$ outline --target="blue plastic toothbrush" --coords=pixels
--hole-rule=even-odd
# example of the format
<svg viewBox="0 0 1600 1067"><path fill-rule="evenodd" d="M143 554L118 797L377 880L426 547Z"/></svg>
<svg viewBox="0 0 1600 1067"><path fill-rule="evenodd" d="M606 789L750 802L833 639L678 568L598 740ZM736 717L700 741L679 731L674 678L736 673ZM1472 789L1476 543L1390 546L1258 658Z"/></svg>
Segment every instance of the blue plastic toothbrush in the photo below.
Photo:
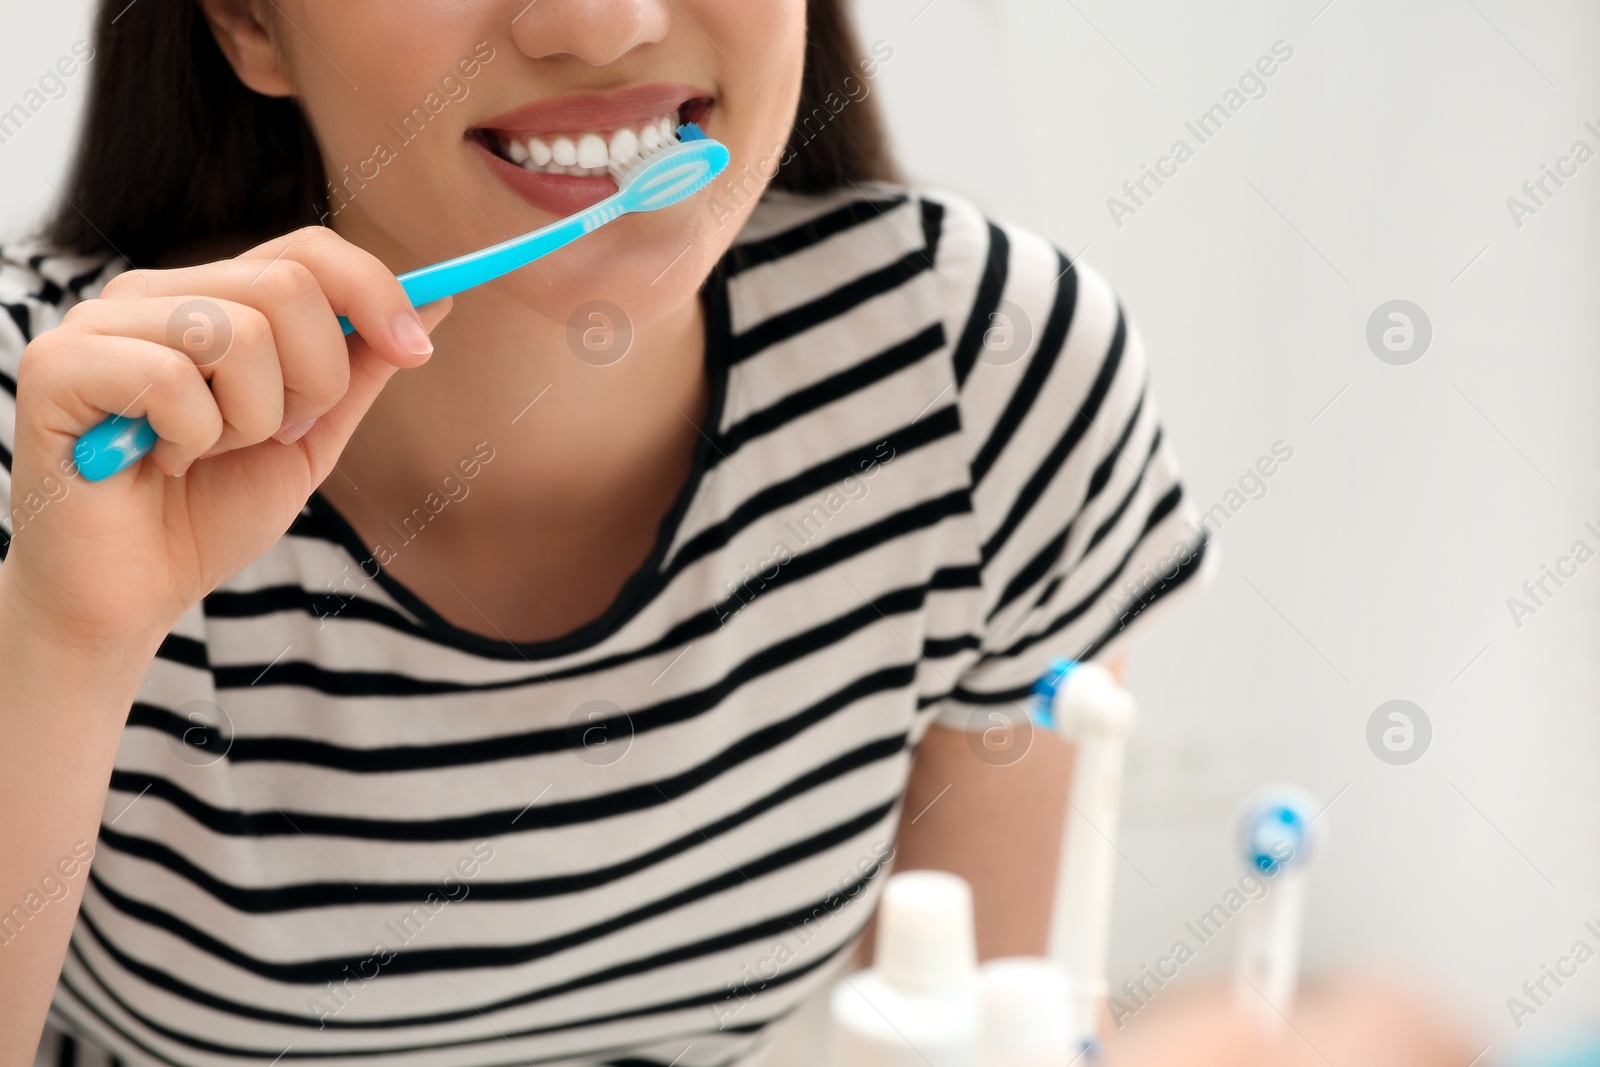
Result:
<svg viewBox="0 0 1600 1067"><path fill-rule="evenodd" d="M678 127L679 142L654 152L631 165L619 178L619 191L592 206L538 230L468 254L402 274L398 278L413 305L418 307L481 285L535 261L627 213L651 211L670 206L701 190L728 166L729 152L723 144L706 136L697 124L687 123ZM72 454L80 472L88 481L100 481L135 464L153 448L158 438L146 419L112 415L80 437ZM345 335L354 331L351 323L341 315L339 320Z"/></svg>

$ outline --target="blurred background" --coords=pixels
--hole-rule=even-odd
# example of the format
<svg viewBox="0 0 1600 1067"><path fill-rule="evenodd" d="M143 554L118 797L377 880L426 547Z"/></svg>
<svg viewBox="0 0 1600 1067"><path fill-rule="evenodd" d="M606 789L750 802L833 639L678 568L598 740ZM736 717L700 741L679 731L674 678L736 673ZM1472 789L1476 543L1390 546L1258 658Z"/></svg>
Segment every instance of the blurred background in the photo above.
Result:
<svg viewBox="0 0 1600 1067"><path fill-rule="evenodd" d="M1322 799L1327 845L1312 875L1306 967L1387 966L1463 1022L1494 1062L1600 1024L1600 961L1585 966L1519 1027L1505 1003L1581 938L1599 947L1600 827L1600 558L1600 347L1600 67L1600 6L1581 0L1416 0L1401 6L1369 0L860 0L860 35L893 48L871 86L889 111L896 154L915 181L967 195L995 217L1038 230L1109 277L1144 334L1156 396L1197 506L1211 512L1222 567L1211 589L1153 626L1132 648L1128 681L1143 713L1131 741L1112 944L1112 987L1164 954L1239 878L1232 828L1238 805L1259 784L1294 780ZM83 76L21 123L0 124L0 235L12 236L51 205L77 125ZM0 0L0 112L22 99L48 65L87 35L88 4ZM1396 752L1368 739L1375 712L1394 699L1410 702L1411 746ZM1236 931L1226 930L1183 969L1187 978L1227 972ZM819 1012L791 1023L774 1060L805 1063ZM1268 479L1247 475L1280 442L1293 452Z"/></svg>

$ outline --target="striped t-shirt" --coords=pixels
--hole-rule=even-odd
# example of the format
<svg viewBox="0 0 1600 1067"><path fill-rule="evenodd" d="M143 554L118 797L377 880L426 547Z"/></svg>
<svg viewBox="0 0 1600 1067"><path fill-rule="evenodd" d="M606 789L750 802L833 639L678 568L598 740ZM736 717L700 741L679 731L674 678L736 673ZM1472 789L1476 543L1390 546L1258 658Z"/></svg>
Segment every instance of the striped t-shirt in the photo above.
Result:
<svg viewBox="0 0 1600 1067"><path fill-rule="evenodd" d="M830 980L868 918L891 853L915 745L935 719L976 732L1019 714L1031 684L1058 657L1096 657L1148 608L1198 586L1207 545L1158 419L1139 337L1107 283L1033 232L990 221L963 199L876 183L821 197L769 192L704 285L711 408L694 464L649 556L601 617L558 639L519 644L456 627L381 567L382 559L319 493L268 552L204 599L165 640L128 715L80 912L39 1056L41 1063L455 1067L520 1064L720 1065L747 1062L774 1022ZM0 460L10 470L17 364L24 344L126 266L119 258L71 256L17 243L0 261ZM457 484L495 477L492 429ZM19 538L35 504L24 493L5 520ZM26 908L0 916L0 940L30 921Z"/></svg>

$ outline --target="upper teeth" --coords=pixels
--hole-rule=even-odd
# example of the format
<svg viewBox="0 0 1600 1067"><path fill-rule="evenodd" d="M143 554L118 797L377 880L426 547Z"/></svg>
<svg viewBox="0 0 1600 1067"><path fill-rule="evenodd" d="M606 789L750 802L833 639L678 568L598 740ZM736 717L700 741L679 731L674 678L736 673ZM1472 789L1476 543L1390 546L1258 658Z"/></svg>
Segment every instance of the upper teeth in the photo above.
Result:
<svg viewBox="0 0 1600 1067"><path fill-rule="evenodd" d="M622 128L611 133L608 140L604 133L590 132L521 139L499 135L503 153L526 170L545 173L597 176L606 175L611 167L627 167L638 159L642 151L646 153L677 142L677 115L670 113L650 120L637 127Z"/></svg>

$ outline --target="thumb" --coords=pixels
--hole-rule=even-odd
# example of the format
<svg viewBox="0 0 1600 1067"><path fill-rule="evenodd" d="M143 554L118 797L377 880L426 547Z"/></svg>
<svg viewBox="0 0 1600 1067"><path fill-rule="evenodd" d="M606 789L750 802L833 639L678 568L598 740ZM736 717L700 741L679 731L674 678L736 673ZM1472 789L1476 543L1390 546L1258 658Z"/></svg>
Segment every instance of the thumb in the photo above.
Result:
<svg viewBox="0 0 1600 1067"><path fill-rule="evenodd" d="M306 452L315 485L320 483L331 471L356 428L388 381L400 368L378 356L364 338L353 334L349 339L350 365L349 387L343 397L316 421L315 425L295 444ZM416 309L425 329L431 333L453 308L453 298L447 297Z"/></svg>

